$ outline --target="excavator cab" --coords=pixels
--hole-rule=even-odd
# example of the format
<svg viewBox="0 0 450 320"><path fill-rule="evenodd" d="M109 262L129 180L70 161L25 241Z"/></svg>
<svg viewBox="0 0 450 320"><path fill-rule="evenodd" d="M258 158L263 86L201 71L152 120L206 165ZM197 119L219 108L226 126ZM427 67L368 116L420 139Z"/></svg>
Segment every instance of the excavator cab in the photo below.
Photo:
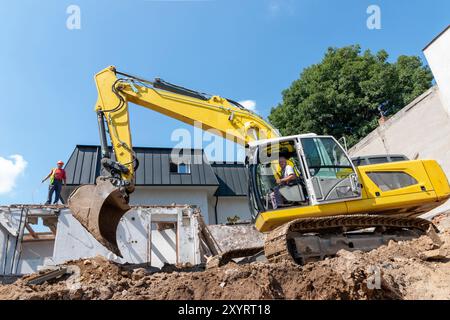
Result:
<svg viewBox="0 0 450 320"><path fill-rule="evenodd" d="M310 134L291 137L274 139L252 143L250 147L250 161L249 165L250 179L250 201L254 219L262 212L270 211L274 212L288 208L311 206L328 203L361 199L360 183L354 166L346 153L339 143L332 136L318 136ZM276 182L280 175L280 171L278 162L281 157L285 158L287 165L291 166L296 176L288 184L278 185Z"/></svg>

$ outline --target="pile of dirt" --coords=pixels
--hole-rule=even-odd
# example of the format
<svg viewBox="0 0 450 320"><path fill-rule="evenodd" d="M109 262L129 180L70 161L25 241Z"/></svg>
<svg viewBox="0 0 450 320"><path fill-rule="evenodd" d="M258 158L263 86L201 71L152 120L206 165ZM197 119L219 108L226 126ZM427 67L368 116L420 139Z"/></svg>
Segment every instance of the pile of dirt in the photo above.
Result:
<svg viewBox="0 0 450 320"><path fill-rule="evenodd" d="M31 275L23 278L10 285L0 286L0 299L450 299L450 230L446 229L440 235L444 244L439 247L427 236L410 241L396 243L392 242L368 253L340 251L337 257L303 266L299 266L286 262L273 264L260 262L240 265L233 262L219 268L206 270L202 267L168 266L160 270L132 265L119 265L98 257L86 260L71 261L66 264L73 273L40 285L28 285L26 282L37 275ZM444 221L450 218L446 216L438 221Z"/></svg>

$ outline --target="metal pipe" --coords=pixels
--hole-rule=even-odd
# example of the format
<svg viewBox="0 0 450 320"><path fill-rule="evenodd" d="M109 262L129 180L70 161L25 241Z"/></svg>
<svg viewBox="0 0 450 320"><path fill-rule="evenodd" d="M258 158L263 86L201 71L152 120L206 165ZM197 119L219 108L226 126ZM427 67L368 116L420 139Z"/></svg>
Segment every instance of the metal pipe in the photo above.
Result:
<svg viewBox="0 0 450 320"><path fill-rule="evenodd" d="M218 219L218 210L217 212L218 204L219 197L220 196L216 195L215 208L214 206L215 213L214 211L215 215L216 224L219 224Z"/></svg>
<svg viewBox="0 0 450 320"><path fill-rule="evenodd" d="M103 113L99 110L97 113L97 118L98 122L101 145L102 158L110 158L110 154L109 149L107 143L106 129L105 126Z"/></svg>
<svg viewBox="0 0 450 320"><path fill-rule="evenodd" d="M8 232L7 233L7 234L5 246L5 257L3 267L3 277L7 276L6 275L6 270L8 259L9 242L10 236ZM3 283L3 280L2 281Z"/></svg>
<svg viewBox="0 0 450 320"><path fill-rule="evenodd" d="M17 272L19 265L22 253L23 245L23 241L25 228L27 221L29 212L28 208L23 208L27 211L25 211L25 215L24 226L18 231L20 231L20 235L19 233L21 243L20 246L20 250L18 254L17 261L15 264L15 274L17 274ZM12 268L14 267L13 265ZM17 251L17 248L16 249Z"/></svg>

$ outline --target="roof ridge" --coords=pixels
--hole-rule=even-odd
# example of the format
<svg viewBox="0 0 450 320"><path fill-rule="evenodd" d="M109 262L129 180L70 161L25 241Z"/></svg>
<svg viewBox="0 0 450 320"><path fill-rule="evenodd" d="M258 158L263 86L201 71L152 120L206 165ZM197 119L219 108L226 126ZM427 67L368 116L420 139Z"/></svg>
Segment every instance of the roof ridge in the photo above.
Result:
<svg viewBox="0 0 450 320"><path fill-rule="evenodd" d="M180 149L180 150L184 149L193 150L200 150L204 152L204 149L202 148L191 148L165 147L151 147L137 146L133 146L133 149L138 148L138 149L142 149L157 150L157 149L162 150L160 149L167 150ZM101 146L99 145L81 144L76 144L76 148L80 147L95 148L101 148ZM110 148L112 148L112 146L107 146Z"/></svg>

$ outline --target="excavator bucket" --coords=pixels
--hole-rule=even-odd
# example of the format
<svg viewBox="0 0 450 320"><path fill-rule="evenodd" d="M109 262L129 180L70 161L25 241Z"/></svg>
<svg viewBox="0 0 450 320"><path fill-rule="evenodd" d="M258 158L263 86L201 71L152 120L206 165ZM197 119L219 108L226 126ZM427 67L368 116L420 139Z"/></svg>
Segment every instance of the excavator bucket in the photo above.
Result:
<svg viewBox="0 0 450 320"><path fill-rule="evenodd" d="M118 256L122 257L116 241L116 230L121 218L130 208L125 198L120 190L116 187L108 180L102 180L98 179L96 185L85 185L77 188L69 197L69 206L74 217L91 233L93 237L108 249Z"/></svg>

